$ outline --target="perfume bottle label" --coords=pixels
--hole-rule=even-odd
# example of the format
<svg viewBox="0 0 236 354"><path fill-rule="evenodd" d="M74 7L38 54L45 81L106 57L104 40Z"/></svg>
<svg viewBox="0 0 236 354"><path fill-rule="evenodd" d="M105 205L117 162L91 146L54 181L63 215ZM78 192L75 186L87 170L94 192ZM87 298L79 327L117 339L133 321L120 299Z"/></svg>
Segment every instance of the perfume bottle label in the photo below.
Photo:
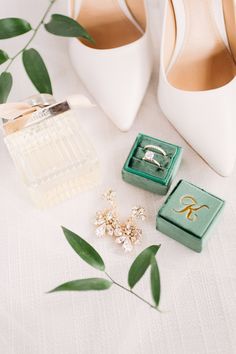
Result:
<svg viewBox="0 0 236 354"><path fill-rule="evenodd" d="M69 110L71 108L70 107L67 101L62 101L64 102L57 103L48 107L38 110L31 115L27 121L25 127L27 127L33 124L38 123L43 120L46 119L50 118L57 115L65 112Z"/></svg>

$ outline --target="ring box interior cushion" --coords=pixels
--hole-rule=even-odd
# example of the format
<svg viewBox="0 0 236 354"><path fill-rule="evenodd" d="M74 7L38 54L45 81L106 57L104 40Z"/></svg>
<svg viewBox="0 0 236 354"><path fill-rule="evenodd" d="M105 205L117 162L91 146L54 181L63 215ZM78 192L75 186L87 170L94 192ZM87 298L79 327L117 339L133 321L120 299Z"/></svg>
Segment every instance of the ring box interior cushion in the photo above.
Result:
<svg viewBox="0 0 236 354"><path fill-rule="evenodd" d="M201 252L212 230L212 227L215 223L224 206L225 202L221 199L190 183L183 180L181 180L173 190L157 214L157 219L156 228L163 233L197 252Z"/></svg>
<svg viewBox="0 0 236 354"><path fill-rule="evenodd" d="M182 148L178 146L143 134L139 134L136 139L134 144L122 169L122 177L124 181L146 190L162 195L166 194L176 174L181 161L182 153ZM144 149L148 145L153 145L159 147L165 151L166 155L165 157L160 151L153 149ZM154 159L161 165L161 169L154 163L142 159L146 156Z"/></svg>

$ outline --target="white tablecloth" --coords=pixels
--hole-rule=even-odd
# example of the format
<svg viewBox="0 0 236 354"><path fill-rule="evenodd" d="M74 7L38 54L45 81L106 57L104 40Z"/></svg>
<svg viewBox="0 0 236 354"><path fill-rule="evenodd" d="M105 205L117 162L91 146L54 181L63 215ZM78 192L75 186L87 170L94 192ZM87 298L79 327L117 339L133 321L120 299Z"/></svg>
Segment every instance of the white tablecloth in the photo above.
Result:
<svg viewBox="0 0 236 354"><path fill-rule="evenodd" d="M236 172L229 178L223 178L215 174L197 154L183 140L162 114L156 100L156 93L158 65L156 60L155 72L133 128L127 133L120 133L98 107L80 115L81 123L93 139L102 163L102 185L58 206L43 212L33 208L19 180L2 139L0 141L0 317L0 353L5 354L111 354L152 353L165 354L232 354L236 352L236 279L235 275L236 259ZM184 146L184 158L175 183L182 177L226 199L227 203L224 213L205 250L199 255L155 230L155 215L165 198L158 196L124 183L121 178L121 167L138 132L142 132ZM85 238L97 248L106 262L108 272L117 280L125 284L129 267L136 254L149 245L162 243L158 258L162 282L161 314L148 307L132 296L115 287L103 292L44 294L49 290L67 280L102 275L82 261L68 245L60 229L60 224L70 228ZM126 216L133 205L140 204L147 209L148 219L145 225L143 242L132 255L124 255L121 250L108 239L101 241L95 237L92 222L96 210L104 206L100 196L109 185L117 191L122 215ZM59 99L73 93L87 93L71 66L67 51L67 39L52 36L42 30L32 44L44 57L51 75L55 96ZM22 17L36 24L48 1L8 0L1 9L1 17ZM12 66L14 86L11 96L12 100L24 98L35 92L19 61ZM149 1L155 55L158 59L161 16L158 12L158 1ZM26 36L1 42L1 48L12 54L25 42ZM148 274L137 286L137 291L147 299L151 299ZM66 13L66 1L60 1L52 11Z"/></svg>

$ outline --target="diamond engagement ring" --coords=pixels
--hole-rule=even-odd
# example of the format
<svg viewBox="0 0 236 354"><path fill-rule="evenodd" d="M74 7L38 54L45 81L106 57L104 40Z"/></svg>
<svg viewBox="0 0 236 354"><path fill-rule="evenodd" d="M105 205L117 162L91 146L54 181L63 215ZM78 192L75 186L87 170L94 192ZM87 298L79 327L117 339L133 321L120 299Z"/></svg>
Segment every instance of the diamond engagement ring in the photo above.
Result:
<svg viewBox="0 0 236 354"><path fill-rule="evenodd" d="M149 151L149 150L145 152L145 154L142 159L145 161L149 162L156 165L157 166L159 167L157 168L162 168L160 163L156 160L154 158L155 155L153 151Z"/></svg>
<svg viewBox="0 0 236 354"><path fill-rule="evenodd" d="M159 146L153 145L146 145L144 148L144 150L152 150L157 151L155 152L162 154L165 158L167 155L167 154L164 149Z"/></svg>

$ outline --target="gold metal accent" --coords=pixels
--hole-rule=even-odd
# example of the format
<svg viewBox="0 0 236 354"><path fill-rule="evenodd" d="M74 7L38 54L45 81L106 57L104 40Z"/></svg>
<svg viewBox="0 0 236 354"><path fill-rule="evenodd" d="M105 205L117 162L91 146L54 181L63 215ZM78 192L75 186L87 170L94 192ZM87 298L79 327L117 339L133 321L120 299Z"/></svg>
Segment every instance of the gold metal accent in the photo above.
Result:
<svg viewBox="0 0 236 354"><path fill-rule="evenodd" d="M105 192L103 196L110 203L110 207L103 210L98 211L96 214L95 224L96 228L96 235L101 238L107 235L114 238L115 242L121 245L125 252L130 252L136 244L140 243L142 236L142 231L137 224L137 220L141 220L144 221L146 217L145 209L139 206L135 206L131 209L131 213L125 222L121 222L118 213L118 209L116 199L116 193L110 189Z"/></svg>
<svg viewBox="0 0 236 354"><path fill-rule="evenodd" d="M67 111L71 108L66 100L61 102L52 104L46 107L36 106L30 107L21 111L17 112L17 110L14 111L16 115L14 119L8 120L3 124L3 128L5 135L8 135L27 127L30 125L37 123L45 119L58 115Z"/></svg>
<svg viewBox="0 0 236 354"><path fill-rule="evenodd" d="M181 214L187 213L185 214L186 218L191 221L197 221L195 220L199 217L198 216L195 212L199 211L200 209L205 208L209 209L209 206L205 204L201 205L198 205L198 203L194 197L190 195L185 195L180 198L180 202L183 206L184 204L184 208L180 210L173 209L176 213Z"/></svg>

